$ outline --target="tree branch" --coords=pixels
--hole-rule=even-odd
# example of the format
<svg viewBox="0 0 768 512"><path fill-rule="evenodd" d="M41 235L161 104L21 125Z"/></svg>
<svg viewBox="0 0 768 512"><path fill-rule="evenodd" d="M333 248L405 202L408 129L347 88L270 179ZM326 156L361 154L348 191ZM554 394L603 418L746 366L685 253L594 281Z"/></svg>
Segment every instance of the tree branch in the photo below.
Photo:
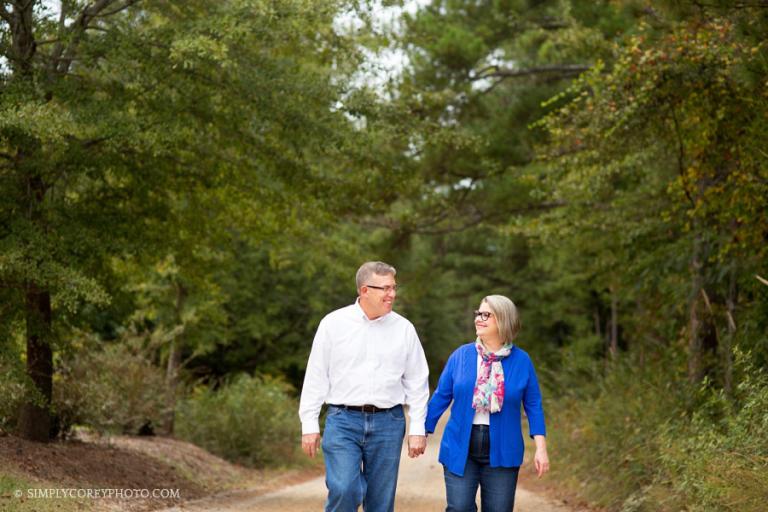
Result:
<svg viewBox="0 0 768 512"><path fill-rule="evenodd" d="M688 182L685 171L685 161L686 157L685 152L685 148L679 124L674 106L671 109L671 116L674 124L676 139L677 137L678 151L677 159L678 161L678 172L683 186L683 190L687 198L692 205L696 204L688 188Z"/></svg>
<svg viewBox="0 0 768 512"><path fill-rule="evenodd" d="M0 17L4 20L9 24L11 24L11 20L12 20L11 14L7 9L4 2L0 4Z"/></svg>
<svg viewBox="0 0 768 512"><path fill-rule="evenodd" d="M64 46L63 45L63 40L65 36L66 28L66 17L67 9L66 11L67 2L60 2L60 10L58 24L58 33L55 44L50 54L51 64L49 69L51 73L56 71L57 64L62 54Z"/></svg>
<svg viewBox="0 0 768 512"><path fill-rule="evenodd" d="M515 69L506 69L495 66L489 66L478 71L474 76L470 76L470 81L476 81L491 78L515 78L538 75L558 75L563 78L577 76L583 72L588 70L591 66L579 64L563 64L559 65L539 66L529 68Z"/></svg>
<svg viewBox="0 0 768 512"><path fill-rule="evenodd" d="M108 7L117 0L97 0L96 2L84 8L77 17L71 28L71 39L69 44L63 51L61 56L55 64L55 71L62 74L66 73L69 69L74 58L75 53L80 42L91 21L99 12Z"/></svg>
<svg viewBox="0 0 768 512"><path fill-rule="evenodd" d="M40 41L37 42L37 46L39 47L44 45L56 43L60 43L61 40L57 38L53 39L48 39Z"/></svg>
<svg viewBox="0 0 768 512"><path fill-rule="evenodd" d="M461 224L442 227L434 226L439 222L445 219L448 216L442 214L436 218L430 219L426 222L417 223L415 226L407 227L405 231L411 234L430 235L435 236L464 231L492 218L501 215L505 216L512 215L517 215L544 210L549 210L567 205L561 201L554 202L535 204L503 211L503 212L486 213L475 211L471 217L467 218ZM384 219L377 221L372 220L358 222L362 225L368 227L383 227L395 231L400 231L403 225L391 219Z"/></svg>
<svg viewBox="0 0 768 512"><path fill-rule="evenodd" d="M123 5L109 11L103 12L119 0L97 0L82 10L72 25L70 43L60 56L55 64L55 71L62 74L67 73L74 59L77 48L85 32L90 28L93 21L98 18L103 18L122 11L139 2L141 0L126 0Z"/></svg>
<svg viewBox="0 0 768 512"><path fill-rule="evenodd" d="M103 18L108 17L123 11L127 9L138 2L140 0L127 0L125 4L122 6L107 12L95 15L95 17L99 17Z"/></svg>
<svg viewBox="0 0 768 512"><path fill-rule="evenodd" d="M534 20L535 25L545 30L556 30L569 27L572 25L564 20L563 20L552 17L545 17L538 20Z"/></svg>
<svg viewBox="0 0 768 512"><path fill-rule="evenodd" d="M9 2L0 3L2 17L9 23L9 37L7 41L7 57L11 64L12 68L22 76L31 77L32 67L32 62L36 49L36 43L33 32L34 16L31 2L13 2L13 11L9 12L6 7Z"/></svg>
<svg viewBox="0 0 768 512"><path fill-rule="evenodd" d="M756 0L752 2L744 1L739 1L732 3L733 4L724 8L726 9L741 9L753 7L758 8L768 8L768 1L764 0ZM706 8L719 9L724 7L717 3L709 3L701 1L693 1L692 3L701 9L708 9Z"/></svg>
<svg viewBox="0 0 768 512"><path fill-rule="evenodd" d="M33 3L37 0L27 0L27 1L23 3L19 2L15 2L15 7L19 10L25 10L32 7Z"/></svg>

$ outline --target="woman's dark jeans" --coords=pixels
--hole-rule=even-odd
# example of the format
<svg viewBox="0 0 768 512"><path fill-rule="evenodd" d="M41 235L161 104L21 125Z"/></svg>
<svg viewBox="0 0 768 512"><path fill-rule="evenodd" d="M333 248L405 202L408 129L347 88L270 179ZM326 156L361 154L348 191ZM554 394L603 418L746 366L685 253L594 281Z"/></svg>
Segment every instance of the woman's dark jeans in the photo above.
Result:
<svg viewBox="0 0 768 512"><path fill-rule="evenodd" d="M444 475L446 487L447 505L446 512L477 512L476 499L478 484L481 490L481 511L486 512L512 512L514 503L519 467L508 468L504 467L491 467L489 457L490 449L490 439L488 425L473 425L470 441L469 454L463 477L459 476L444 468Z"/></svg>

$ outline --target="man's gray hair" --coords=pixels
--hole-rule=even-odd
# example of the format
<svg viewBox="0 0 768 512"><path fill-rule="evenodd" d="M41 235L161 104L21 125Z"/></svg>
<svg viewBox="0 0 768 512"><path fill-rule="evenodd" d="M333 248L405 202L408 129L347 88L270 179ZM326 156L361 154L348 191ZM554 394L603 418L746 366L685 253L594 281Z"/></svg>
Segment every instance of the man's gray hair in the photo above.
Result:
<svg viewBox="0 0 768 512"><path fill-rule="evenodd" d="M488 295L481 302L486 302L495 316L499 334L503 344L510 344L515 339L521 327L521 323L517 309L515 305L508 297L501 295Z"/></svg>
<svg viewBox="0 0 768 512"><path fill-rule="evenodd" d="M392 266L386 263L379 261L369 261L361 265L356 274L356 285L358 291L363 285L367 284L367 282L373 274L382 275L386 275L390 274L394 276L396 275L396 269Z"/></svg>

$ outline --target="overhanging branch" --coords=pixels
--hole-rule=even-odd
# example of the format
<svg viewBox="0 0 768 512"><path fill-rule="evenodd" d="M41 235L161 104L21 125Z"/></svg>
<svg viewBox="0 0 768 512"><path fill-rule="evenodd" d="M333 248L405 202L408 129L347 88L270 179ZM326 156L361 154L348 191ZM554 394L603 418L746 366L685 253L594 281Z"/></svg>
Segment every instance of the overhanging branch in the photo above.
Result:
<svg viewBox="0 0 768 512"><path fill-rule="evenodd" d="M475 75L470 77L471 82L490 78L499 78L503 79L542 75L550 76L554 75L563 78L574 77L588 70L591 66L580 64L562 64L558 65L539 66L527 68L515 69L502 68L497 66L489 66L478 71Z"/></svg>
<svg viewBox="0 0 768 512"><path fill-rule="evenodd" d="M138 2L140 0L127 0L125 4L110 11L101 13L94 16L103 18L108 17L123 11L127 9Z"/></svg>
<svg viewBox="0 0 768 512"><path fill-rule="evenodd" d="M562 207L567 204L562 201L555 201L546 203L532 204L497 212L483 212L475 210L470 214L460 218L458 223L440 226L437 224L447 219L447 215L439 215L440 219L434 218L420 222L404 224L390 218L384 218L376 220L371 219L358 222L364 226L370 228L384 228L394 231L403 231L409 234L415 234L433 236L445 235L447 234L461 232L474 227L483 222L503 217L549 210Z"/></svg>

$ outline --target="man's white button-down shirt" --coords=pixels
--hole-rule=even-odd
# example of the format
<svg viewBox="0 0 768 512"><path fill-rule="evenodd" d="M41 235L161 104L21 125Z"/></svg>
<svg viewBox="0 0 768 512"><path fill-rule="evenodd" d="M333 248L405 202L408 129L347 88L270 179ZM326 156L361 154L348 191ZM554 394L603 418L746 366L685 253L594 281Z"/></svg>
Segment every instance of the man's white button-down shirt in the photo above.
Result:
<svg viewBox="0 0 768 512"><path fill-rule="evenodd" d="M332 312L321 321L313 342L301 395L299 411L303 434L319 433L319 415L323 403L343 405L374 405L381 408L389 408L401 404L409 405L410 435L425 435L424 425L429 394L427 362L414 326L405 318L394 311L370 321L357 302L351 305Z"/></svg>

